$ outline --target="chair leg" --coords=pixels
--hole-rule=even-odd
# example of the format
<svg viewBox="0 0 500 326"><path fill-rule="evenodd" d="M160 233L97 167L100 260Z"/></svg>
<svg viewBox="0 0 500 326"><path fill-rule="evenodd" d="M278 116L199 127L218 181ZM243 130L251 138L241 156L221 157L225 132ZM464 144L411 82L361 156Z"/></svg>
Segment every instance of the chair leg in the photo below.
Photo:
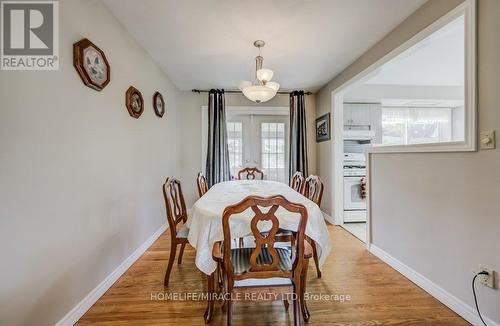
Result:
<svg viewBox="0 0 500 326"><path fill-rule="evenodd" d="M214 273L210 275L209 275L207 279L208 283L208 291L209 299L208 297L207 307L204 316L205 322L206 324L210 324L212 320L213 316L213 311L214 301L212 297L213 293L215 292L214 290L215 284L214 286L215 280L214 281L215 276Z"/></svg>
<svg viewBox="0 0 500 326"><path fill-rule="evenodd" d="M184 251L186 244L187 243L182 243L181 246L179 255L178 260L178 264L181 264L182 263L182 259Z"/></svg>
<svg viewBox="0 0 500 326"><path fill-rule="evenodd" d="M229 298L225 301L226 307L226 312L227 326L231 326L232 324L232 301L229 294Z"/></svg>
<svg viewBox="0 0 500 326"><path fill-rule="evenodd" d="M300 301L302 314L305 322L309 322L310 316L310 315L305 298L306 285L307 281L307 275L309 259L305 259L304 261L305 265L302 272L301 279L301 286Z"/></svg>
<svg viewBox="0 0 500 326"><path fill-rule="evenodd" d="M312 247L313 251L313 256L316 268L317 276L319 278L321 278L322 275L320 270L319 267L319 261L318 257L316 244L314 240L312 240L312 238L310 243Z"/></svg>
<svg viewBox="0 0 500 326"><path fill-rule="evenodd" d="M218 263L217 266L217 283L218 287L217 292L222 292L223 284L223 280L222 269L220 265L220 263Z"/></svg>
<svg viewBox="0 0 500 326"><path fill-rule="evenodd" d="M175 259L176 253L177 243L172 241L171 244L169 260L165 276L164 282L164 286L167 287L169 282L169 279L173 264Z"/></svg>
<svg viewBox="0 0 500 326"><path fill-rule="evenodd" d="M218 272L219 276L218 281L218 293L222 294L225 292L224 283L224 279L223 270L221 264L218 264ZM221 309L224 314L226 311L226 301L223 297L221 304Z"/></svg>
<svg viewBox="0 0 500 326"><path fill-rule="evenodd" d="M241 237L239 239L239 248L243 248L244 246L244 239L245 238Z"/></svg>
<svg viewBox="0 0 500 326"><path fill-rule="evenodd" d="M285 311L288 311L289 309L289 303L287 299L283 299L284 307L285 307Z"/></svg>
<svg viewBox="0 0 500 326"><path fill-rule="evenodd" d="M294 280L294 293L293 306L294 322L294 326L300 326L301 324L300 302L300 296L301 292L300 285L300 276Z"/></svg>

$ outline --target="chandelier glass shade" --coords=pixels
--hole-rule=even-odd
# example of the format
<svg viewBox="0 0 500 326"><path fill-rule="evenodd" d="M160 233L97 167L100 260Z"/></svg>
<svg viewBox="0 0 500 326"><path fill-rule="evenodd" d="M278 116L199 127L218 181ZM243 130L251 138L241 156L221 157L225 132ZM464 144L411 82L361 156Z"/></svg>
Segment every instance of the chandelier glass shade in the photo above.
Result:
<svg viewBox="0 0 500 326"><path fill-rule="evenodd" d="M267 102L271 99L276 95L277 91L269 87L258 85L253 85L242 89L243 94L249 99L254 102L259 103Z"/></svg>
<svg viewBox="0 0 500 326"><path fill-rule="evenodd" d="M272 70L268 69L260 69L256 71L256 75L257 79L263 82L269 82L272 78L274 74Z"/></svg>
<svg viewBox="0 0 500 326"><path fill-rule="evenodd" d="M280 87L279 83L271 81L273 77L274 73L271 69L262 68L263 57L260 54L260 48L265 45L264 41L259 40L254 42L254 46L256 46L259 50L259 54L256 58L256 71L255 75L256 77L254 82L248 81L241 81L239 84L239 88L243 93L245 97L254 102L259 103L267 102L275 96Z"/></svg>

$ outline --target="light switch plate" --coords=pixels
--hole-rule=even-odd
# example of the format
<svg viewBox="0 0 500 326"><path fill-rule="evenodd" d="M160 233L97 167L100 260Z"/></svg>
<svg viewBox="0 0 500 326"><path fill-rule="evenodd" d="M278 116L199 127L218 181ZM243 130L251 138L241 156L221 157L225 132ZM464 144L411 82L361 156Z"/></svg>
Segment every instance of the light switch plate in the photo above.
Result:
<svg viewBox="0 0 500 326"><path fill-rule="evenodd" d="M480 145L480 149L494 149L496 148L495 139L495 131L485 131L480 133L480 140L479 138Z"/></svg>

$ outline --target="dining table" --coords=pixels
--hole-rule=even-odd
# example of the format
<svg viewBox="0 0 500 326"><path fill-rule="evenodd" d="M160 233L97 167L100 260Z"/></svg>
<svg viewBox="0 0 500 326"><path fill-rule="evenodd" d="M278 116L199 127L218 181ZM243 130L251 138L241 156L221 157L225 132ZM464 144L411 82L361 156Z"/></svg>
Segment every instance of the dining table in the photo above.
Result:
<svg viewBox="0 0 500 326"><path fill-rule="evenodd" d="M196 201L188 218L187 225L189 229L188 240L196 251L195 263L198 269L207 275L211 275L217 268L217 264L212 257L212 250L215 243L223 240L222 215L226 207L238 203L248 196L253 195L264 197L281 195L291 202L304 205L308 213L308 218L305 233L308 237L316 242L319 260L319 268L321 269L331 249L331 244L328 230L321 210L318 205L284 183L267 180L234 180L215 184L200 198ZM231 219L231 235L235 238L245 237L252 233L249 222L254 215L249 211ZM297 230L299 219L297 215L281 208L275 213L281 229L293 231Z"/></svg>

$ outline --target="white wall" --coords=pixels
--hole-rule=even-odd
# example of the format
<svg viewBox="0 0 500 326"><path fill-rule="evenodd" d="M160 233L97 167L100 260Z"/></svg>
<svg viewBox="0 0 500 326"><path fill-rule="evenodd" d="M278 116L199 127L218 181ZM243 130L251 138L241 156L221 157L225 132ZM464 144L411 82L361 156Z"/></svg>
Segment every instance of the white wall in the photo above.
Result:
<svg viewBox="0 0 500 326"><path fill-rule="evenodd" d="M499 150L471 154L454 153L440 154L414 154L374 155L372 161L372 243L469 305L474 308L470 283L480 264L500 271L500 243L498 233L500 226L499 214L500 206L498 199L500 194L498 186L500 179L498 168L500 161ZM482 314L500 323L500 294L498 290L493 290L478 284L477 290ZM496 129L500 129L500 114L492 112L491 118L497 119Z"/></svg>
<svg viewBox="0 0 500 326"><path fill-rule="evenodd" d="M204 93L198 94L187 91L182 93L182 105L183 109L181 114L182 124L181 137L182 141L181 152L181 161L182 173L181 177L184 195L188 206L191 206L198 198L198 194L196 186L196 174L201 171L201 107L208 105L208 94ZM314 95L305 96L306 102L306 111L308 142L309 173L313 174L316 173L315 118L316 112L315 99ZM271 100L265 103L256 104L247 99L241 94L225 94L226 106L252 106L289 107L289 95L283 94L279 94Z"/></svg>
<svg viewBox="0 0 500 326"><path fill-rule="evenodd" d="M474 306L471 290L471 280L480 263L500 272L500 244L498 233L500 229L500 204L499 197L500 169L500 149L470 153L438 153L374 154L372 162L372 243L470 306ZM500 94L497 89L500 84L500 40L497 35L500 28L500 2L496 0L478 0L478 106L479 130L500 130ZM318 94L318 115L331 109L331 91L339 86L421 30L462 1L456 0L430 0L405 21L326 86ZM500 324L500 291L478 286L478 293L482 313ZM329 143L320 143L317 149L319 175L331 182L330 167L332 160ZM325 194L325 209L333 210L329 194Z"/></svg>
<svg viewBox="0 0 500 326"><path fill-rule="evenodd" d="M1 266L0 289L0 325L50 325L57 322L165 222L161 185L168 175L178 174L180 105L179 92L162 72L99 1L60 0L60 71L42 72L0 71L0 256ZM111 65L111 83L99 93L83 85L72 64L72 44L86 36L105 52ZM146 110L138 120L131 118L125 107L125 92L131 84L143 92ZM163 119L155 117L152 106L152 96L155 90L162 92L166 101L167 111Z"/></svg>

